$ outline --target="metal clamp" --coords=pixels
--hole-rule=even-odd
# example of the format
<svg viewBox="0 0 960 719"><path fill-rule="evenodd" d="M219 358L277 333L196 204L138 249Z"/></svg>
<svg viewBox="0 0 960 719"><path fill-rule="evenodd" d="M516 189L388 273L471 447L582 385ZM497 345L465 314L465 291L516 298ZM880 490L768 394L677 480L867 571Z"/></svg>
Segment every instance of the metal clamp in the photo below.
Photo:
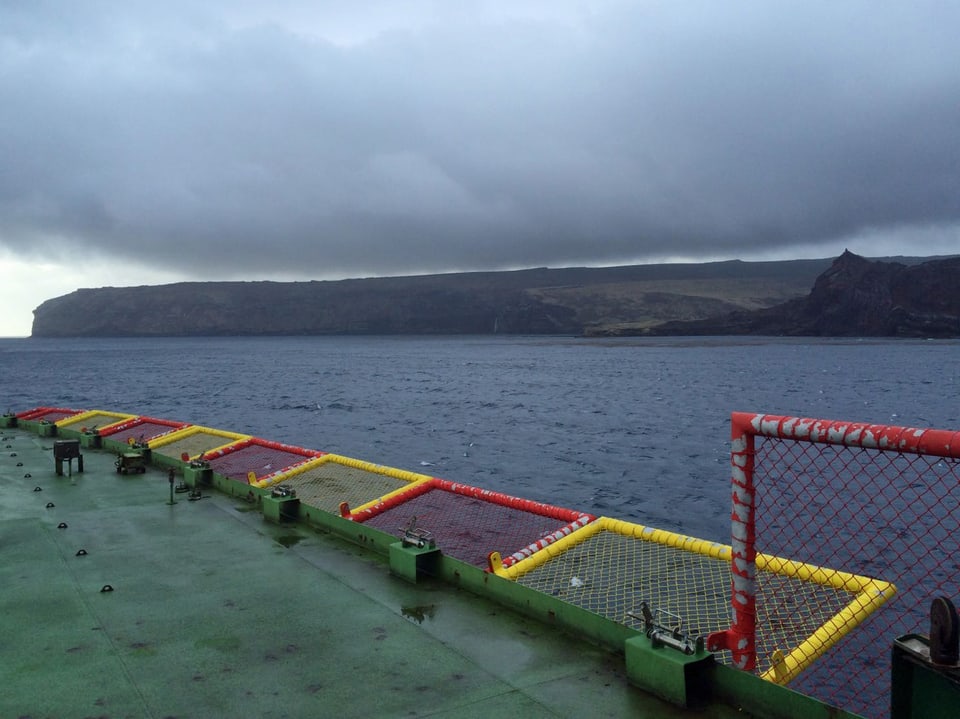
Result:
<svg viewBox="0 0 960 719"><path fill-rule="evenodd" d="M413 546L417 548L434 548L436 544L432 533L424 529L418 529L416 525L417 520L416 516L412 516L407 526L400 529L403 533L401 538L403 546Z"/></svg>
<svg viewBox="0 0 960 719"><path fill-rule="evenodd" d="M629 617L643 622L646 636L650 639L654 647L666 646L682 652L687 655L691 655L704 651L704 641L702 637L692 638L682 633L682 616L661 610L657 612L658 618L667 617L673 621L667 625L656 622L650 608L646 601L641 601L640 608L642 616L638 616L632 612L628 612Z"/></svg>

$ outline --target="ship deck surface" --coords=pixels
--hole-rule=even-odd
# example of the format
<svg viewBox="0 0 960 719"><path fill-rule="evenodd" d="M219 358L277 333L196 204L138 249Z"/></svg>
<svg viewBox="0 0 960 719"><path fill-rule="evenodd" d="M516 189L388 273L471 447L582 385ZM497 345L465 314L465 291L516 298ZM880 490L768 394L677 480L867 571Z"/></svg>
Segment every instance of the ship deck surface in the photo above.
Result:
<svg viewBox="0 0 960 719"><path fill-rule="evenodd" d="M179 493L171 505L167 473L149 466L145 474L117 474L112 453L85 449L83 474L74 462L56 477L51 439L16 429L3 429L0 445L0 626L0 717L414 717L685 717L741 717L745 714L723 704L691 712L666 703L628 684L622 657L461 589L435 581L408 582L391 575L385 559L304 524L275 525L241 500L212 490L196 502Z"/></svg>

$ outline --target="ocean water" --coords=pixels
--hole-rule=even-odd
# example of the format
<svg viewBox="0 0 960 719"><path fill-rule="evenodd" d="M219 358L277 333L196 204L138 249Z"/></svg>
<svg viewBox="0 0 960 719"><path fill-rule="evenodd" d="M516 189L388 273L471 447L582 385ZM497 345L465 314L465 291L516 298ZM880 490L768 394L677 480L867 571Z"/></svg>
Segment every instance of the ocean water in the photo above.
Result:
<svg viewBox="0 0 960 719"><path fill-rule="evenodd" d="M19 411L42 405L123 411L195 423L394 466L583 511L615 517L725 543L729 541L729 412L742 411L960 430L960 341L759 339L713 338L587 340L574 337L483 337L347 337L0 340L0 411Z"/></svg>
<svg viewBox="0 0 960 719"><path fill-rule="evenodd" d="M590 340L561 337L489 337L347 337L33 340L0 338L0 410L20 411L43 405L121 411L194 423L341 454L571 508L728 543L730 522L730 412L743 411L960 431L960 341L715 338ZM885 682L866 693L848 691L842 676L823 663L804 677L804 689L873 717L886 714ZM869 625L856 636L887 649L892 636ZM862 654L869 663L876 654L873 647Z"/></svg>

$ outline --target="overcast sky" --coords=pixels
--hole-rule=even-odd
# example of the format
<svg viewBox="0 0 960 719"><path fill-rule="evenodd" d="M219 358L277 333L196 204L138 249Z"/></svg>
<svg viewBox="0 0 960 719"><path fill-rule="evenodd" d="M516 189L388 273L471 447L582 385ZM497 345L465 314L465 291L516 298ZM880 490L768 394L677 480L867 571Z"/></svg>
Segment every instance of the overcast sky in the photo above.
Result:
<svg viewBox="0 0 960 719"><path fill-rule="evenodd" d="M868 256L960 253L960 3L664 1L512 2L259 0L73 1L0 0L0 306L0 335L28 335L34 306L80 287L158 283L189 279L312 279L538 266L607 265L654 261L830 257L848 248Z"/></svg>

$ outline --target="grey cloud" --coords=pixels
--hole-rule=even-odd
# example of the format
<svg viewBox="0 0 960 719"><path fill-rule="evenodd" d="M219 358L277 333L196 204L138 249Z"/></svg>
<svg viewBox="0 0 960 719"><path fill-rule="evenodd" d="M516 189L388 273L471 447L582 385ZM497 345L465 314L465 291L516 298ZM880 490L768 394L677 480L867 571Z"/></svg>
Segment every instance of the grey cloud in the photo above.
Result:
<svg viewBox="0 0 960 719"><path fill-rule="evenodd" d="M340 17L328 6L285 2L270 12L243 4L130 5L118 12L96 2L64 15L60 4L5 4L0 10L0 144L0 243L15 249L44 239L197 272L367 274L575 263L678 255L750 255L753 249L823 243L875 229L960 224L960 68L952 35L960 9L949 3L920 3L894 10L854 1L828 7L745 2L721 8L712 3L593 4L589 12L574 5L534 5L506 16L490 3L464 17L444 4L419 3L406 20L384 3ZM327 25L361 40L345 44L321 35Z"/></svg>

